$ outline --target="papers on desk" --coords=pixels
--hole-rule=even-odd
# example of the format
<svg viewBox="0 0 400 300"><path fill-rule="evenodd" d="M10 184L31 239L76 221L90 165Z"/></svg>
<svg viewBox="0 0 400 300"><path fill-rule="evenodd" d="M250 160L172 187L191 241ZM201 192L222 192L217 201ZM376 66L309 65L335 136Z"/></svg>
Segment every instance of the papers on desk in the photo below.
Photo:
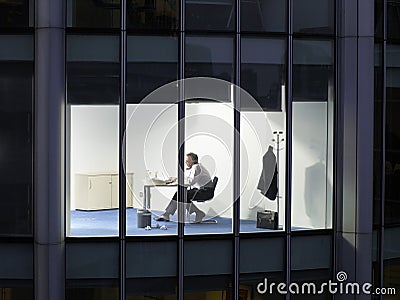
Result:
<svg viewBox="0 0 400 300"><path fill-rule="evenodd" d="M169 185L174 183L175 182L171 182L168 178L167 180L163 180L158 178L149 178L151 179L144 180L144 184L147 185L152 185L156 186L163 185Z"/></svg>

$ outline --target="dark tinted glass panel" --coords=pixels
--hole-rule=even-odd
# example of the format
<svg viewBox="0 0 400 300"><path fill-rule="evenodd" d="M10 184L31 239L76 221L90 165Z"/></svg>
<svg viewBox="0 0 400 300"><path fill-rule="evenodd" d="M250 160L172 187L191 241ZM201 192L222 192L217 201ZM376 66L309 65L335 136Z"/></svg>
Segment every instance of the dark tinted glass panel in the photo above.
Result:
<svg viewBox="0 0 400 300"><path fill-rule="evenodd" d="M400 289L400 284L399 280L400 272L400 229L398 226L394 226L390 228L385 228L384 233L384 245L385 249L384 253L383 270L383 287L386 287L386 296L383 297L384 300L390 300L398 298L398 294ZM397 295L392 294L396 292ZM391 287L391 290L387 289Z"/></svg>
<svg viewBox="0 0 400 300"><path fill-rule="evenodd" d="M168 300L172 300L177 299L177 282L176 277L162 276L164 277L149 277L141 278L127 279L126 284L126 300L138 300L151 299Z"/></svg>
<svg viewBox="0 0 400 300"><path fill-rule="evenodd" d="M33 292L33 288L30 288L22 286L23 287L20 286L16 287L8 287L10 288L5 287L1 287L0 290L0 300L33 300L34 298Z"/></svg>
<svg viewBox="0 0 400 300"><path fill-rule="evenodd" d="M282 89L285 83L285 76L286 44L284 39L267 39L243 38L241 43L242 47L241 76L241 87L250 93L257 101L262 108L266 110L281 110ZM246 107L241 108L246 110Z"/></svg>
<svg viewBox="0 0 400 300"><path fill-rule="evenodd" d="M318 270L311 270L291 271L291 278L292 290L301 292L290 294L290 299L299 300L310 299L327 300L332 299L332 293L330 293L327 285L330 279L332 281L332 271L328 269L322 269Z"/></svg>
<svg viewBox="0 0 400 300"><path fill-rule="evenodd" d="M279 272L264 272L262 273L246 273L240 274L239 299L254 300L262 299L281 300L285 299L285 295L279 293L276 288L279 283L286 282L283 273Z"/></svg>
<svg viewBox="0 0 400 300"><path fill-rule="evenodd" d="M390 1L387 1L387 38L390 39L394 39L399 40L400 38L400 0L394 0Z"/></svg>
<svg viewBox="0 0 400 300"><path fill-rule="evenodd" d="M186 37L186 54L185 77L198 77L202 76L207 77L213 77L229 81L233 81L233 39L228 37L193 37Z"/></svg>
<svg viewBox="0 0 400 300"><path fill-rule="evenodd" d="M68 103L73 104L114 104L119 102L119 77L120 71L119 62L119 38L115 36L69 36L67 44L67 86L68 94L67 92Z"/></svg>
<svg viewBox="0 0 400 300"><path fill-rule="evenodd" d="M32 12L30 15L30 9L33 13L33 0L7 0L5 1L0 1L0 27L25 27L32 26L33 21Z"/></svg>
<svg viewBox="0 0 400 300"><path fill-rule="evenodd" d="M257 31L278 32L282 32L286 31L286 21L287 11L286 0L241 0L241 29L244 31Z"/></svg>
<svg viewBox="0 0 400 300"><path fill-rule="evenodd" d="M334 31L334 0L293 0L293 31L300 33L309 33L332 34Z"/></svg>
<svg viewBox="0 0 400 300"><path fill-rule="evenodd" d="M293 101L326 101L328 98L328 86L333 82L333 43L330 41L321 41L295 40L293 43Z"/></svg>
<svg viewBox="0 0 400 300"><path fill-rule="evenodd" d="M216 0L212 1L198 0L186 0L186 29L193 30L208 30L229 31L234 29L235 19L235 5L233 0Z"/></svg>
<svg viewBox="0 0 400 300"><path fill-rule="evenodd" d="M380 224L381 204L381 190L382 186L381 182L382 178L382 116L383 103L382 101L383 89L383 80L382 57L382 44L375 44L375 48L374 50L375 54L374 65L374 173L373 183L374 207L373 213L374 215L374 224Z"/></svg>
<svg viewBox="0 0 400 300"><path fill-rule="evenodd" d="M178 29L179 13L179 0L127 0L127 27L133 29Z"/></svg>
<svg viewBox="0 0 400 300"><path fill-rule="evenodd" d="M120 27L120 0L67 0L67 26L70 27L97 28L116 28Z"/></svg>
<svg viewBox="0 0 400 300"><path fill-rule="evenodd" d="M386 204L385 209L385 224L400 224L400 187L398 183L400 182L400 120L397 113L400 111L400 45L387 44L387 65L386 98L386 159L385 163L386 175L385 200Z"/></svg>
<svg viewBox="0 0 400 300"><path fill-rule="evenodd" d="M29 36L0 36L0 44L4 45L0 48L0 139L1 143L0 152L0 169L5 171L0 174L0 184L2 192L0 203L0 234L8 235L31 234L32 229L32 129L33 117L32 113L33 67L33 39Z"/></svg>
<svg viewBox="0 0 400 300"><path fill-rule="evenodd" d="M128 62L127 71L127 103L139 103L146 95L167 83L177 80L178 41L176 37L144 36L128 36L128 51L127 58ZM163 49L163 51L158 50Z"/></svg>
<svg viewBox="0 0 400 300"><path fill-rule="evenodd" d="M73 287L66 288L66 295L65 299L68 300L118 300L118 287L109 286L110 284L106 282L95 282L91 283L83 281L81 282L75 282L72 284L68 284L75 286Z"/></svg>
<svg viewBox="0 0 400 300"><path fill-rule="evenodd" d="M375 37L383 38L383 26L384 22L383 17L383 0L375 0L375 8L374 6L375 12L374 18L375 26Z"/></svg>
<svg viewBox="0 0 400 300"><path fill-rule="evenodd" d="M213 276L189 276L185 277L184 282L184 288L185 290L184 299L190 300L205 299L233 299L231 288L231 277L226 275L215 275ZM248 299L247 297L242 299Z"/></svg>

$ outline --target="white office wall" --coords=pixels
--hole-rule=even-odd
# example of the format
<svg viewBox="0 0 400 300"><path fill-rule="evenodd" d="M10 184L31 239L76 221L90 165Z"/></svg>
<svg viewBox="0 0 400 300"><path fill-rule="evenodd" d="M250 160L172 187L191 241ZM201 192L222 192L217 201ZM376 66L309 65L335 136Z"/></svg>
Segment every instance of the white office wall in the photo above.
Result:
<svg viewBox="0 0 400 300"><path fill-rule="evenodd" d="M106 106L71 106L70 163L70 175L71 189L70 198L71 210L75 209L75 174L79 173L86 174L111 173L118 173L118 137L119 117L118 106Z"/></svg>
<svg viewBox="0 0 400 300"><path fill-rule="evenodd" d="M328 137L327 116L327 102L293 102L293 144L292 167L292 226L311 228L325 228L328 221L326 217L327 208L331 205L332 181L332 177L327 175L327 160L329 164Z"/></svg>
<svg viewBox="0 0 400 300"><path fill-rule="evenodd" d="M159 178L164 179L171 176L176 177L177 173L178 140L177 137L177 106L168 104L143 104L139 105L127 105L127 128L125 136L127 149L126 156L126 165L125 169L130 173L134 173L134 184L133 188L134 204L135 207L142 207L143 203L143 186L146 170L150 170L152 178L157 171ZM176 190L174 187L151 188L151 208L157 210L164 210L166 206Z"/></svg>

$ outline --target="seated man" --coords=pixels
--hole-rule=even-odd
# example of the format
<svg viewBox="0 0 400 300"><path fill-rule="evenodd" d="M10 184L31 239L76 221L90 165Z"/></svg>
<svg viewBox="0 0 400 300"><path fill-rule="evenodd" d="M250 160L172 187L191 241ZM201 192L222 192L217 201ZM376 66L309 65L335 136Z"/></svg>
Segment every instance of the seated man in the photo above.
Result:
<svg viewBox="0 0 400 300"><path fill-rule="evenodd" d="M206 214L193 204L191 200L197 199L202 200L206 200L210 199L214 196L214 192L212 183L210 175L206 168L198 162L198 156L193 153L187 153L185 162L188 168L185 171L185 185L187 185L187 195L186 199L187 203L191 203L189 213L190 214L194 212L196 213L195 223L200 223ZM154 220L158 221L169 221L170 215L172 215L176 212L177 208L177 191L170 202L166 208L164 213L159 217ZM175 182L178 178L170 178L170 182Z"/></svg>

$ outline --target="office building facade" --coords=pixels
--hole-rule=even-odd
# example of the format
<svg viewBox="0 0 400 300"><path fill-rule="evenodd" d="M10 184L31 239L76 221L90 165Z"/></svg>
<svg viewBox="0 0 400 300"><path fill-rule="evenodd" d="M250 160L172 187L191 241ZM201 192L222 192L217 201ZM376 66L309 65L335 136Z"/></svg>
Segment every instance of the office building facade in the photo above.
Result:
<svg viewBox="0 0 400 300"><path fill-rule="evenodd" d="M0 159L3 191L0 202L0 299L265 299L396 299L393 288L399 293L398 178L400 167L397 160L399 130L397 112L399 78L400 2L396 0L229 0L207 1L181 0L9 0L0 3L0 114ZM212 177L218 177L213 199L194 204L205 213L204 222L197 224L182 204L169 222L151 220L147 229L141 222L146 212L152 218L160 215L176 191L181 204L185 194L184 178L185 160L187 152L195 152ZM264 210L278 211L277 229L263 228L256 223ZM328 290L330 282L370 284L367 290ZM154 186L155 181L177 176L178 186ZM268 198L266 191L271 182L277 186L277 194ZM273 168L264 164L267 153L273 158Z"/></svg>

